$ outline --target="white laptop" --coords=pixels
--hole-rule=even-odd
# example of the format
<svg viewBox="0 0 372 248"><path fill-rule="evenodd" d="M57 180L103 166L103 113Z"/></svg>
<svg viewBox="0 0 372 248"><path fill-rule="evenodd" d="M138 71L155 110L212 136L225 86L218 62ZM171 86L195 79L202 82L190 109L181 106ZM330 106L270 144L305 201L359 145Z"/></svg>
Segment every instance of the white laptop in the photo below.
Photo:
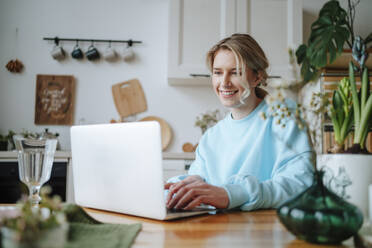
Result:
<svg viewBox="0 0 372 248"><path fill-rule="evenodd" d="M82 206L162 220L191 216L208 212L214 209L198 211L201 209L189 211L167 211L165 201L162 160L160 124L149 120L148 122L139 122L77 126L72 126L71 131L72 163L75 198L76 203Z"/></svg>

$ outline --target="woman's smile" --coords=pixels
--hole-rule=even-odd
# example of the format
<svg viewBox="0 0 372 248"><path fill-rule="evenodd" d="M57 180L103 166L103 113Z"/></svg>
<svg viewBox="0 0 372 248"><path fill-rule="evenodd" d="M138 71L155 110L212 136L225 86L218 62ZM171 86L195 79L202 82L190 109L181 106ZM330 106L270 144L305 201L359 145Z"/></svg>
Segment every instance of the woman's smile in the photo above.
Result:
<svg viewBox="0 0 372 248"><path fill-rule="evenodd" d="M240 91L238 90L227 90L219 89L219 93L225 98L230 98L232 97Z"/></svg>

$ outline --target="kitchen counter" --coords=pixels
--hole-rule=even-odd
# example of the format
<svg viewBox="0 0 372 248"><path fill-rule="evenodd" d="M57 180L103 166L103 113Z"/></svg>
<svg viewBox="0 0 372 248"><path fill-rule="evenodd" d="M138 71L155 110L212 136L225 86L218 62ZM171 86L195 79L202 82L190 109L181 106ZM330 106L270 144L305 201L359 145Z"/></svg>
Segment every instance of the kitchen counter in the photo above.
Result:
<svg viewBox="0 0 372 248"><path fill-rule="evenodd" d="M163 159L168 160L194 160L195 158L195 154L191 152L185 153L165 152L162 153ZM15 151L0 151L0 162L4 162L13 161L17 160L17 152ZM71 151L69 151L57 150L55 154L55 161L58 162L68 162L71 157Z"/></svg>
<svg viewBox="0 0 372 248"><path fill-rule="evenodd" d="M9 162L16 161L17 159L17 152L15 151L0 151L0 162ZM57 162L69 162L69 160L71 157L71 152L69 151L56 151L54 161Z"/></svg>
<svg viewBox="0 0 372 248"><path fill-rule="evenodd" d="M174 176L185 174L187 173L187 170L192 162L195 158L195 153L184 153L162 152L163 159L163 163L164 181ZM54 162L59 162L66 163L67 168L66 187L66 202L74 202L74 190L73 179L72 166L71 151L58 150L55 154ZM5 166L1 168L9 167L10 164L16 166L17 164L17 151L0 151L0 166Z"/></svg>

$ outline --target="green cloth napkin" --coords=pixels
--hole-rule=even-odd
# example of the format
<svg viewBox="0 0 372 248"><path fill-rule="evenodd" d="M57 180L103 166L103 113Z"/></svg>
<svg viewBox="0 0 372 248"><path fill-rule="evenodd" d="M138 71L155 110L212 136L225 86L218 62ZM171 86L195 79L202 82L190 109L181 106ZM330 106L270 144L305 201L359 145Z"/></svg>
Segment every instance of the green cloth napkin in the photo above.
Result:
<svg viewBox="0 0 372 248"><path fill-rule="evenodd" d="M69 223L69 228L68 241L64 248L125 248L130 247L142 226L140 223L127 225L128 224L104 224L92 218L79 206L73 204L65 206L65 210L66 216Z"/></svg>

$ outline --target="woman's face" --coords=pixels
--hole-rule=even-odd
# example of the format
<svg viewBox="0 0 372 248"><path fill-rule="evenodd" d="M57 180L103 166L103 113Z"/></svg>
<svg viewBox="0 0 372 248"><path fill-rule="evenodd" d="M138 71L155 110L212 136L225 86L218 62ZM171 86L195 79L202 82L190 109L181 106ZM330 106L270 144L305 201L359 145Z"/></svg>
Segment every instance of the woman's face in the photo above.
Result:
<svg viewBox="0 0 372 248"><path fill-rule="evenodd" d="M234 54L230 50L226 49L221 49L216 52L213 64L212 79L213 87L215 92L223 106L230 108L238 108L242 106L242 103L240 102L241 96L245 90L240 83L242 79L238 72L236 70L236 62ZM246 73L247 79L249 83L249 88L251 89L251 93L247 100L245 98L245 102L249 101L250 98L255 98L253 87L257 84L253 83L258 79L251 69L247 68Z"/></svg>

